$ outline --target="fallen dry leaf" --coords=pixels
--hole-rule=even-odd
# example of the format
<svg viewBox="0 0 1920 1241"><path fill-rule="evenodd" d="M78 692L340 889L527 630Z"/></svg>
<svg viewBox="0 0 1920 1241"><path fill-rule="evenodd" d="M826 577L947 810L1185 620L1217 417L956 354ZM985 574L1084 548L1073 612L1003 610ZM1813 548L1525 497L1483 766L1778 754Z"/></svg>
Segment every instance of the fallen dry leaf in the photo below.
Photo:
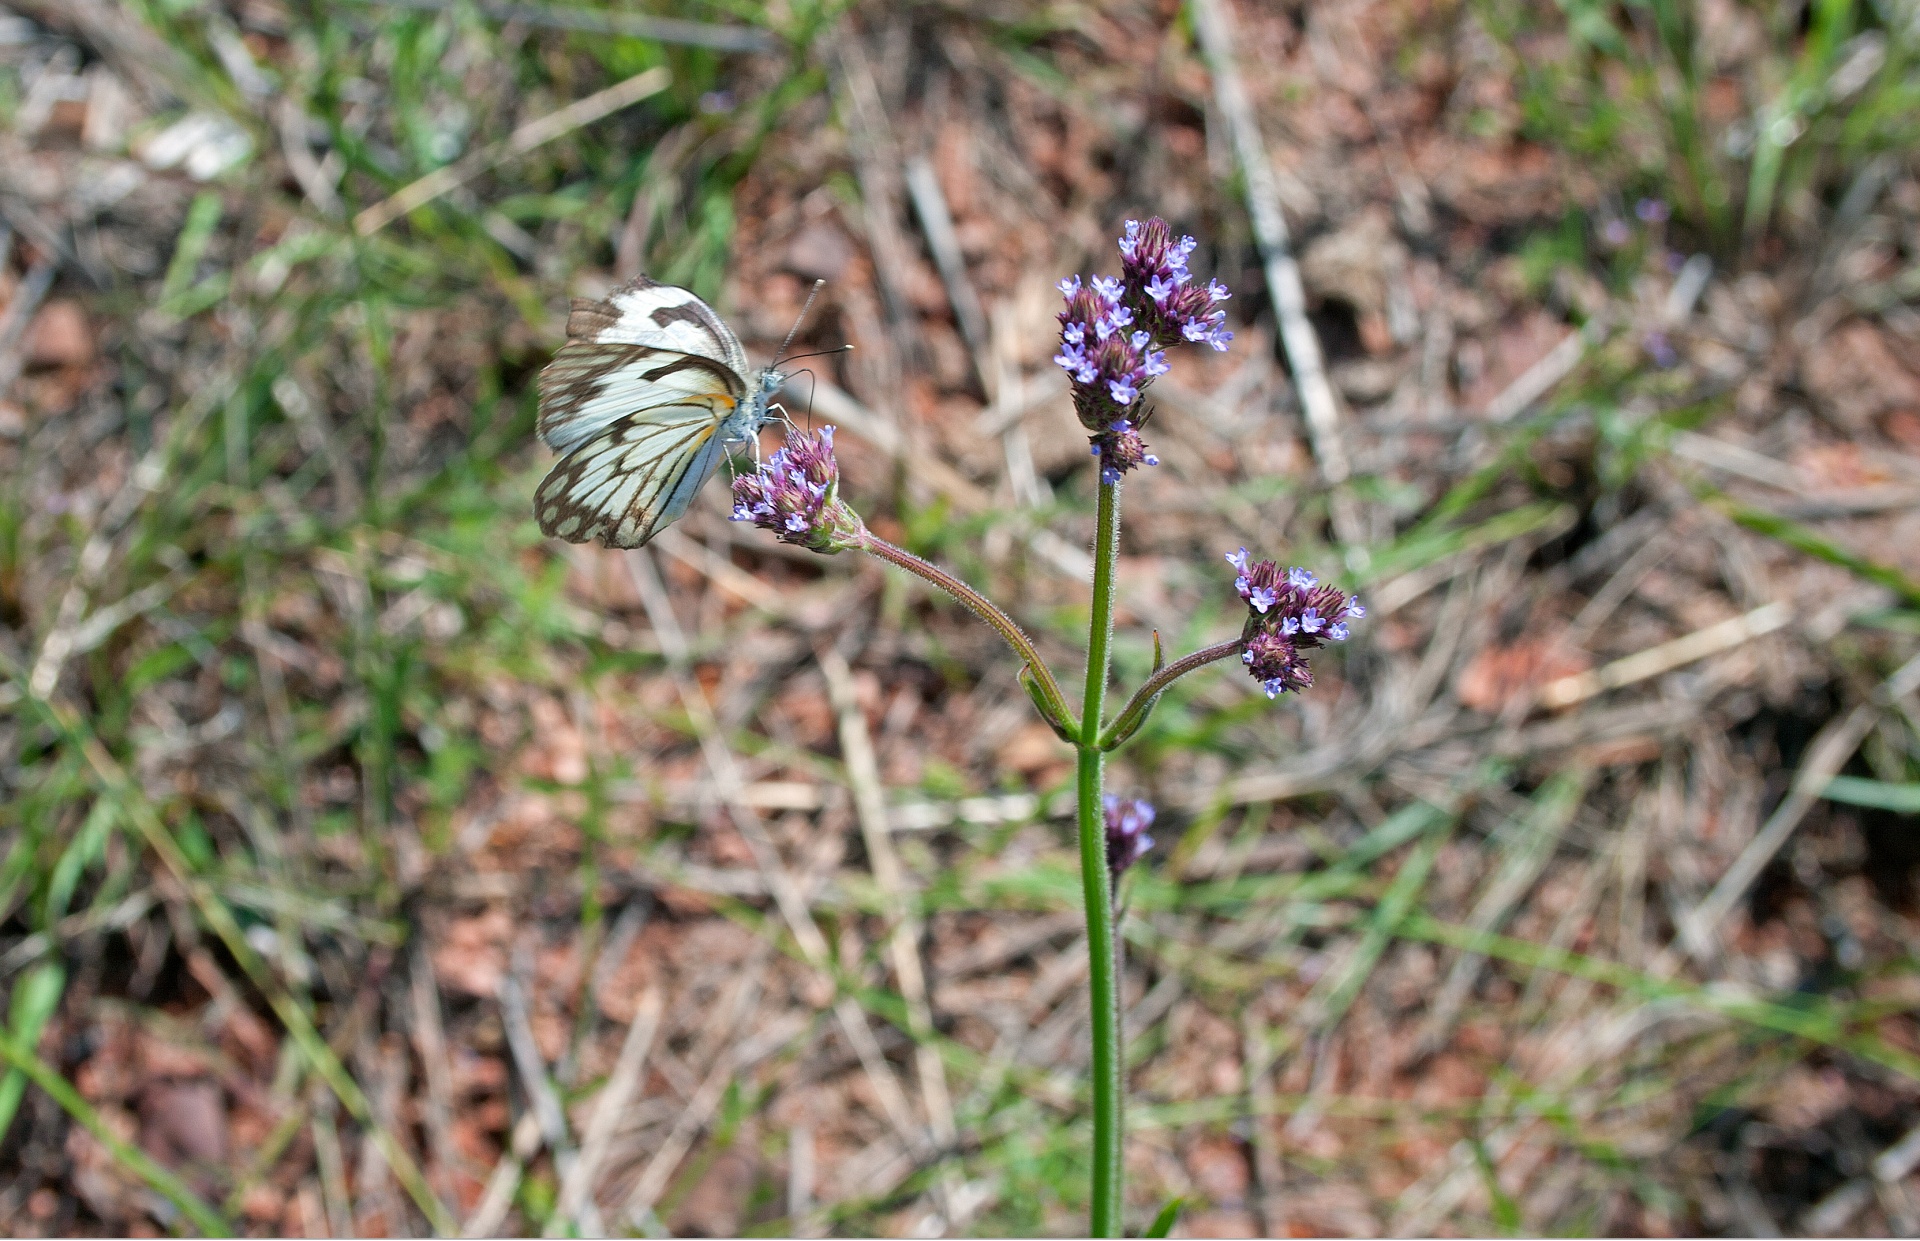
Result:
<svg viewBox="0 0 1920 1241"><path fill-rule="evenodd" d="M495 995L507 965L507 944L513 932L513 919L504 909L493 908L477 916L454 919L448 925L445 936L432 952L434 974L443 987L472 996L490 998Z"/></svg>
<svg viewBox="0 0 1920 1241"><path fill-rule="evenodd" d="M1508 646L1491 646L1483 650L1459 673L1454 691L1461 704L1488 714L1499 713L1558 677L1584 672L1591 664L1585 653L1568 647L1556 638L1544 639L1525 639Z"/></svg>
<svg viewBox="0 0 1920 1241"><path fill-rule="evenodd" d="M79 302L72 299L60 298L47 301L34 316L25 337L24 356L28 368L80 367L89 364L95 356L95 336L87 316Z"/></svg>
<svg viewBox="0 0 1920 1241"><path fill-rule="evenodd" d="M1920 380L1902 362L1881 330L1870 323L1856 319L1840 327L1808 350L1802 361L1801 374L1806 388L1822 403L1822 411L1847 427L1860 428L1870 419L1890 411L1920 408Z"/></svg>

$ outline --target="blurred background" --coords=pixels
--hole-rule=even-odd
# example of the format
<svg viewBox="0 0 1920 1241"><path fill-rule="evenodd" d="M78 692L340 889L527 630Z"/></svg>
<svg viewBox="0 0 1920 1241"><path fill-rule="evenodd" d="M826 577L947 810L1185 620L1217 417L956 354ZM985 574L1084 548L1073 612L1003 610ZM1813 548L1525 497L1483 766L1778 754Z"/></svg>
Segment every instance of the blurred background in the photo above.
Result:
<svg viewBox="0 0 1920 1241"><path fill-rule="evenodd" d="M231 1230L290 1235L1067 1234L1085 1226L1088 1042L1068 751L1030 711L1005 648L945 599L870 560L815 557L728 522L722 483L643 553L546 541L533 524L535 377L563 336L567 303L642 271L710 298L765 362L817 278L828 282L800 346L857 350L809 361L787 404L836 425L849 494L877 530L989 588L1074 679L1084 636L1094 471L1052 356L1060 276L1116 271L1122 222L1158 212L1201 240L1192 268L1230 285L1231 351L1176 353L1146 429L1161 462L1126 488L1116 682L1239 627L1226 554L1243 545L1359 590L1371 616L1317 664L1315 692L1272 703L1233 666L1184 680L1111 769L1110 788L1155 802L1157 847L1124 887L1132 1226L1178 1195L1185 1235L1914 1233L1920 1226L1920 974L1915 955L1920 644L1920 9L1910 0L1515 0L697 3L583 8L538 0L5 0L0 12L0 1112L0 1219L9 1235Z"/></svg>

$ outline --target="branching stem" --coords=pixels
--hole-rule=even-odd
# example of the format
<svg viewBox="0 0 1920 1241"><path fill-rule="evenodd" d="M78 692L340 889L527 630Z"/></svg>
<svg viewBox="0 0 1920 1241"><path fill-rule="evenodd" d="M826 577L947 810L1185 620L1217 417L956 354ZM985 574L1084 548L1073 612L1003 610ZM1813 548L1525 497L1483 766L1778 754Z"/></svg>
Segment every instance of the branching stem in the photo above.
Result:
<svg viewBox="0 0 1920 1241"><path fill-rule="evenodd" d="M1128 738L1137 727L1160 694L1177 679L1210 663L1238 654L1242 644L1241 639L1237 638L1194 652L1160 669L1136 691L1121 713L1101 734L1098 743L1101 749L1109 750Z"/></svg>

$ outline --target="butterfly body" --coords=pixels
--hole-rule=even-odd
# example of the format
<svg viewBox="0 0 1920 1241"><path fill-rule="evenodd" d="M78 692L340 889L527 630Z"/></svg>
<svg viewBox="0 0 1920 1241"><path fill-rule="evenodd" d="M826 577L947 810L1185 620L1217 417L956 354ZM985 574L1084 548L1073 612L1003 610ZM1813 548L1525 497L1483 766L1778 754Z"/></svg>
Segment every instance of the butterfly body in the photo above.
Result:
<svg viewBox="0 0 1920 1241"><path fill-rule="evenodd" d="M541 376L538 433L562 457L535 493L535 514L545 534L574 542L598 541L615 548L639 547L683 514L733 445L757 445L758 432L774 418L772 399L787 377L774 367L752 369L737 336L704 301L688 291L642 277L613 291L604 301L576 299L568 323L568 338Z"/></svg>

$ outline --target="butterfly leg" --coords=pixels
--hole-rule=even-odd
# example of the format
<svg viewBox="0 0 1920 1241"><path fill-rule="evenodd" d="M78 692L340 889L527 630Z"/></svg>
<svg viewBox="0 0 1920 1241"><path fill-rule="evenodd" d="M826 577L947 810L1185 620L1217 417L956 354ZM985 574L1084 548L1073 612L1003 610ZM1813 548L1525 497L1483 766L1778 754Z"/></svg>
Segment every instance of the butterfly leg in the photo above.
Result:
<svg viewBox="0 0 1920 1241"><path fill-rule="evenodd" d="M761 465L760 445L758 433L731 437L726 442L726 446L731 449L737 446L747 448L753 460L756 471Z"/></svg>
<svg viewBox="0 0 1920 1241"><path fill-rule="evenodd" d="M781 403L776 402L768 405L767 410L770 416L777 412L779 421L787 432L792 433L798 429L788 409Z"/></svg>

